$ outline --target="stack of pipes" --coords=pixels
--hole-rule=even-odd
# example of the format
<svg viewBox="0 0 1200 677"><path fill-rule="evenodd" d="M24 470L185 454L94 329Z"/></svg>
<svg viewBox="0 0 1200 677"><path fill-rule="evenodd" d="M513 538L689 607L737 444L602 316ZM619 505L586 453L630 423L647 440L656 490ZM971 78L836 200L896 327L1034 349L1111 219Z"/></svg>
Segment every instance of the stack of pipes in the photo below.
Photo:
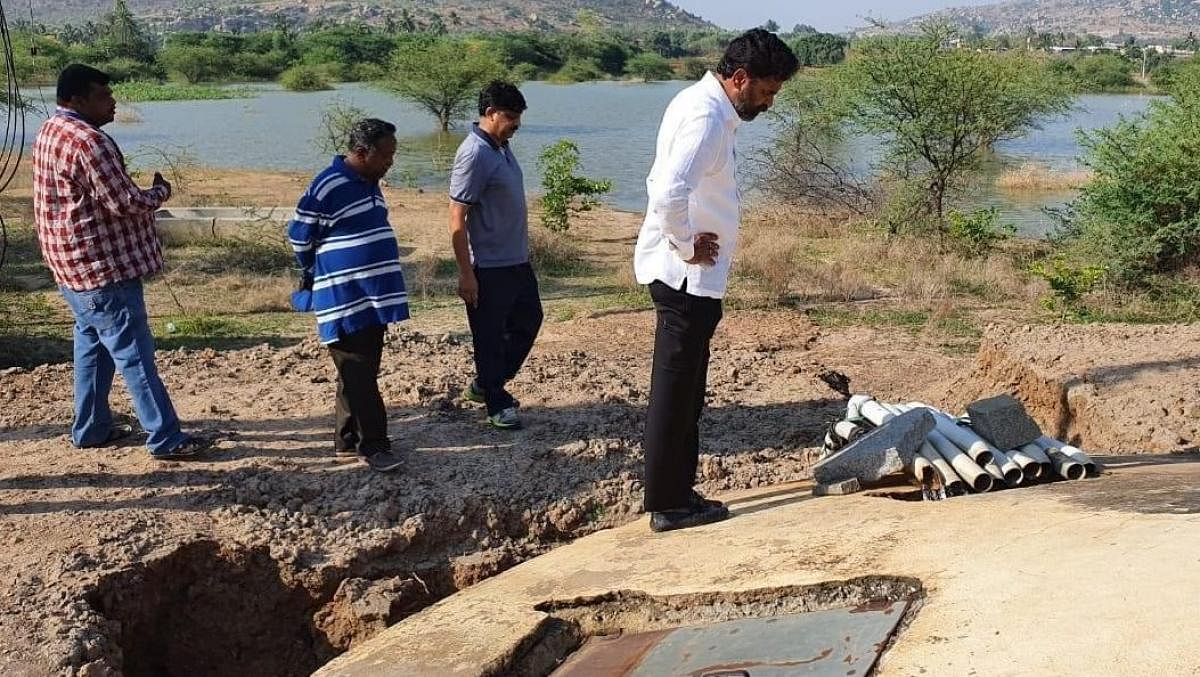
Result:
<svg viewBox="0 0 1200 677"><path fill-rule="evenodd" d="M1000 488L1009 488L1058 479L1075 480L1100 474L1098 465L1080 449L1045 436L1017 449L1001 450L990 444L970 428L968 420L955 418L932 406L918 402L903 404L881 404L868 395L856 395L849 400L845 420L836 423L826 438L826 449L834 450L905 412L920 408L928 409L934 416L935 426L905 471L923 487L938 486L949 496L987 492Z"/></svg>

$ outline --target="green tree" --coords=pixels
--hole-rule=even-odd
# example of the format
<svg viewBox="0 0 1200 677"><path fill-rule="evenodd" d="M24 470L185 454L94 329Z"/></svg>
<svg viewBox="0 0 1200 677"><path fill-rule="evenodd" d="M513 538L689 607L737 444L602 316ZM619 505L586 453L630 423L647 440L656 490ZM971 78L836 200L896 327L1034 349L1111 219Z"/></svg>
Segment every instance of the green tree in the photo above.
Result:
<svg viewBox="0 0 1200 677"><path fill-rule="evenodd" d="M587 211L597 203L597 197L612 190L612 182L606 179L598 180L575 176L580 157L578 146L569 140L563 139L543 149L539 157L539 165L543 174L542 220L542 225L555 232L566 231L569 227L569 216L571 212Z"/></svg>
<svg viewBox="0 0 1200 677"><path fill-rule="evenodd" d="M280 84L285 88L291 91L317 91L333 89L327 74L318 67L304 64L299 64L286 69L280 76Z"/></svg>
<svg viewBox="0 0 1200 677"><path fill-rule="evenodd" d="M483 85L506 74L506 70L495 54L482 43L450 38L440 38L435 40L415 42L398 47L392 58L384 85L402 98L418 105L433 115L442 131L448 131L450 123L465 116Z"/></svg>
<svg viewBox="0 0 1200 677"><path fill-rule="evenodd" d="M646 81L665 80L673 79L674 72L666 59L654 52L643 52L629 59L626 63L626 74Z"/></svg>
<svg viewBox="0 0 1200 677"><path fill-rule="evenodd" d="M824 33L811 33L802 36L792 41L791 46L802 66L825 66L841 63L845 59L848 41L841 36Z"/></svg>
<svg viewBox="0 0 1200 677"><path fill-rule="evenodd" d="M1095 178L1084 187L1072 207L1064 238L1086 263L1103 266L1110 281L1129 286L1145 286L1156 274L1173 272L1200 263L1200 152L1200 64L1179 69L1171 80L1171 100L1152 103L1148 112L1140 118L1124 119L1109 128L1079 133L1084 152L1083 161Z"/></svg>
<svg viewBox="0 0 1200 677"><path fill-rule="evenodd" d="M162 49L158 60L170 75L178 77L189 83L194 83L227 78L232 64L232 58L230 54L222 52L213 47L179 44L172 42Z"/></svg>
<svg viewBox="0 0 1200 677"><path fill-rule="evenodd" d="M154 45L142 26L128 9L125 0L115 0L113 10L104 16L99 27L100 43L111 58L120 57L132 59L145 63L151 62L154 58Z"/></svg>
<svg viewBox="0 0 1200 677"><path fill-rule="evenodd" d="M1075 63L1075 78L1079 85L1090 91L1102 91L1126 88L1134 85L1132 74L1133 64L1127 60L1112 53L1079 58Z"/></svg>
<svg viewBox="0 0 1200 677"><path fill-rule="evenodd" d="M779 32L780 28L779 24L773 19L768 19L761 27L768 32L775 33Z"/></svg>
<svg viewBox="0 0 1200 677"><path fill-rule="evenodd" d="M845 92L845 100L835 104L844 109L845 120L859 132L883 138L886 170L891 175L925 188L921 212L934 217L939 230L944 230L947 198L978 165L985 153L998 141L1021 136L1046 117L1067 111L1072 100L1061 84L1038 61L1023 55L999 55L972 51L943 49L944 30L931 25L921 37L877 37L860 43L858 54L834 73Z"/></svg>

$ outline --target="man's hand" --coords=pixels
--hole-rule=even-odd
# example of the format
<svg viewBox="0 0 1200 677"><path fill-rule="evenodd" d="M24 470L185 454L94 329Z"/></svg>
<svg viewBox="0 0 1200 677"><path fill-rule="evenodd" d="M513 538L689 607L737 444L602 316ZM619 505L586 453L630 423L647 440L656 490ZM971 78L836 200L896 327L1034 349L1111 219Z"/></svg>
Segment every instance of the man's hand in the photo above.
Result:
<svg viewBox="0 0 1200 677"><path fill-rule="evenodd" d="M155 172L153 179L153 187L164 186L167 190L168 196L170 196L172 192L172 186L163 176L160 172Z"/></svg>
<svg viewBox="0 0 1200 677"><path fill-rule="evenodd" d="M478 303L479 289L476 277L472 270L468 269L460 273L458 287L458 294L467 305L472 308L478 308Z"/></svg>
<svg viewBox="0 0 1200 677"><path fill-rule="evenodd" d="M695 237L694 244L694 257L691 259L684 262L691 265L715 265L719 252L718 236L713 233L701 233Z"/></svg>

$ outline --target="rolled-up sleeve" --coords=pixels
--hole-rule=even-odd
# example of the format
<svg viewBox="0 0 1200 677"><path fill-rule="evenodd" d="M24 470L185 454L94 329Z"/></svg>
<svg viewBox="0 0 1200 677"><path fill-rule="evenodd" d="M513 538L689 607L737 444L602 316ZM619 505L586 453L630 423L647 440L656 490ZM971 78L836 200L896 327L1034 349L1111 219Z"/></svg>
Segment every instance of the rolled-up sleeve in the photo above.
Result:
<svg viewBox="0 0 1200 677"><path fill-rule="evenodd" d="M450 180L449 196L454 202L469 206L477 205L480 201L490 175L491 168L485 158L480 155L475 147L465 145L457 152L451 173Z"/></svg>
<svg viewBox="0 0 1200 677"><path fill-rule="evenodd" d="M694 258L694 236L689 216L689 200L703 177L713 171L721 157L723 131L718 121L711 114L701 114L686 119L675 134L662 174L655 179L664 182L650 197L648 209L661 225L663 233L678 256L685 261Z"/></svg>

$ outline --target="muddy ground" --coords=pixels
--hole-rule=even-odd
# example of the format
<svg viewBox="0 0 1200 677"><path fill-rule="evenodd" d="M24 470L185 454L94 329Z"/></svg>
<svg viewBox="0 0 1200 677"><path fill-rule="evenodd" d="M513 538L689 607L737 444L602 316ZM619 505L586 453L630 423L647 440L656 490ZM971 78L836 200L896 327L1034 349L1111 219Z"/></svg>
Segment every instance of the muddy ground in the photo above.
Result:
<svg viewBox="0 0 1200 677"><path fill-rule="evenodd" d="M513 434L483 426L481 411L458 396L471 368L467 336L455 333L423 334L415 322L390 332L381 385L391 409L392 434L409 459L403 471L391 476L331 460L333 365L316 341L219 353L208 350L161 352L160 367L181 415L193 427L216 432L223 441L209 462L157 463L139 446L81 451L68 445L72 375L66 363L5 372L0 384L0 545L0 675L303 674L415 610L569 539L639 517L642 431L653 315L645 311L613 313L549 324L515 387L529 427ZM971 358L949 357L912 335L886 341L883 331L856 328L824 332L795 312L730 312L717 335L703 435L702 490L711 492L804 479L827 423L842 410L841 398L818 377L830 369L849 375L855 388L891 397L942 400L945 383L970 370ZM128 412L128 403L118 382L114 406Z"/></svg>

